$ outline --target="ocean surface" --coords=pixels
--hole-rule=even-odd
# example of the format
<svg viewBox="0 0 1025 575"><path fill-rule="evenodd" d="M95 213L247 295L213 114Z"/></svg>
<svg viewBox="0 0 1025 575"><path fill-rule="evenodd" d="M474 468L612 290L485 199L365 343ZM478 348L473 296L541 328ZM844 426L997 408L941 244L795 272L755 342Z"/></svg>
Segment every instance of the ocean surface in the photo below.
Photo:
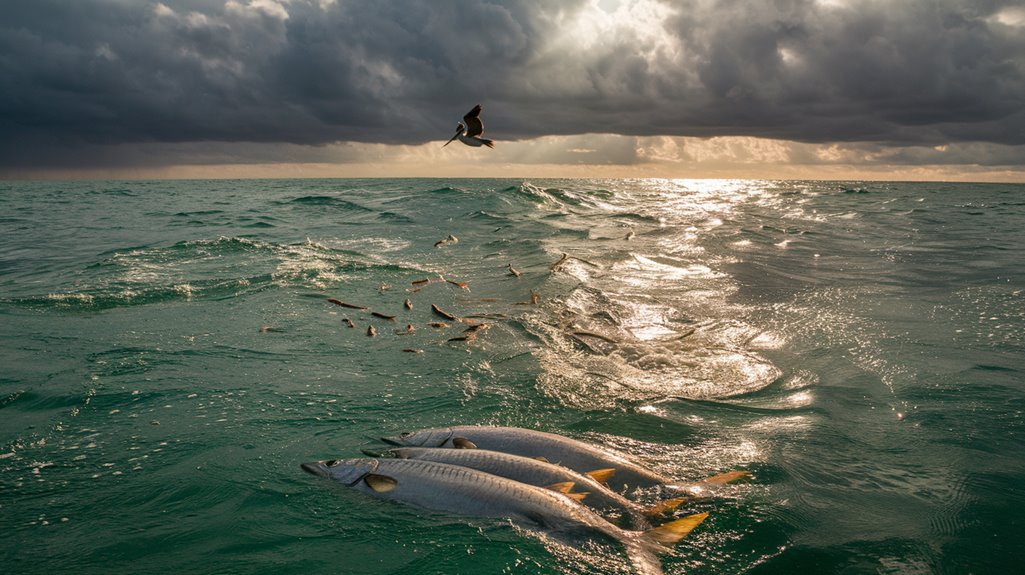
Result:
<svg viewBox="0 0 1025 575"><path fill-rule="evenodd" d="M365 180L0 182L0 562L4 573L347 574L630 573L623 549L600 541L569 548L499 521L430 512L364 496L299 470L305 460L359 456L383 435L454 424L510 425L540 429L602 444L685 481L743 468L755 479L682 506L679 515L709 510L711 516L662 561L666 573L1012 573L1025 565L1025 185L715 180ZM472 341L451 341L464 326L432 327L431 305L491 325ZM367 311L335 306L327 298L367 306Z"/></svg>

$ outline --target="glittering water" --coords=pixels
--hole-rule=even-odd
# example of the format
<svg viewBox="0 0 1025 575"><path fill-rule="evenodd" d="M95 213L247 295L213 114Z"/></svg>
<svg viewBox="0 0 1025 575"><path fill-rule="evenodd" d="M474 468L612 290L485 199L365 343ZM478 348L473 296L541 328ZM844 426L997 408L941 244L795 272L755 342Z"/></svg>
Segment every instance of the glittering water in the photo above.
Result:
<svg viewBox="0 0 1025 575"><path fill-rule="evenodd" d="M453 423L516 425L602 442L683 480L748 468L757 478L679 512L710 511L711 517L663 561L666 573L952 573L1016 571L1025 561L1020 509L1025 502L1025 334L1025 186L1000 185L733 181L291 180L239 181L0 183L0 559L7 573L152 573L611 573L631 570L621 550L596 541L570 549L498 522L425 512L346 492L298 470L302 460L357 455L380 435ZM471 342L455 341L462 326L432 327L431 305L491 324ZM368 311L337 307L326 298L365 305Z"/></svg>

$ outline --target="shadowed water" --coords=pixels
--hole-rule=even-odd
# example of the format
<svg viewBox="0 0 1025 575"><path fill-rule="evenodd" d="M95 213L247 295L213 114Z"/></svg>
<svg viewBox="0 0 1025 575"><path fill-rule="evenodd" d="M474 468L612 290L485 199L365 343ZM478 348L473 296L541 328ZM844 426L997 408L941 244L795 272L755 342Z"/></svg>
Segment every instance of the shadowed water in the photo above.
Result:
<svg viewBox="0 0 1025 575"><path fill-rule="evenodd" d="M356 456L382 435L450 424L494 424L535 428L601 443L684 481L735 469L751 469L756 480L679 509L680 514L710 511L710 518L662 561L667 573L951 573L1013 571L1022 563L1023 524L1025 320L1025 187L1008 185L667 180L378 180L318 180L0 183L0 562L15 573L167 573L629 573L623 550L595 541L571 549L501 522L443 515L371 499L300 472L303 460ZM431 306L490 325L470 341L457 341L465 324L434 327ZM327 298L368 307L360 310L332 305Z"/></svg>

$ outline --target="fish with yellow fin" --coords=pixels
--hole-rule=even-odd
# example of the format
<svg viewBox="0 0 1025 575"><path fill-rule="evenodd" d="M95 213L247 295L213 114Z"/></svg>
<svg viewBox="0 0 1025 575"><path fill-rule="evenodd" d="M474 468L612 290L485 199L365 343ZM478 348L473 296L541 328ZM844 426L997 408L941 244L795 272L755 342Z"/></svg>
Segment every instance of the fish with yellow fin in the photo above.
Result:
<svg viewBox="0 0 1025 575"><path fill-rule="evenodd" d="M544 533L553 539L574 546L587 539L613 541L622 544L637 571L649 575L663 574L657 553L668 551L708 516L707 512L688 516L645 531L628 531L617 527L572 499L556 491L533 486L466 467L421 460L359 458L355 459L320 461L302 464L302 469L309 473L331 479L365 494L437 511L480 517L505 518L526 529Z"/></svg>
<svg viewBox="0 0 1025 575"><path fill-rule="evenodd" d="M451 464L475 469L531 485L560 490L568 485L573 485L576 492L562 491L581 502L597 511L610 511L626 520L629 528L636 530L646 530L652 527L649 518L672 511L688 498L673 498L649 507L642 506L609 489L605 484L614 474L615 470L610 468L593 470L586 473L579 473L563 466L537 459L488 450L402 447L389 449L380 454L403 459L411 459Z"/></svg>
<svg viewBox="0 0 1025 575"><path fill-rule="evenodd" d="M454 426L402 433L398 436L381 438L384 442L401 447L438 447L462 449L484 449L552 461L581 473L597 469L614 468L616 473L609 478L608 485L613 491L620 492L628 488L643 488L661 486L671 489L694 492L702 487L715 486L715 482L680 483L608 449L564 436L525 428L480 426ZM722 483L742 481L751 478L747 471L738 471L729 476L724 475Z"/></svg>

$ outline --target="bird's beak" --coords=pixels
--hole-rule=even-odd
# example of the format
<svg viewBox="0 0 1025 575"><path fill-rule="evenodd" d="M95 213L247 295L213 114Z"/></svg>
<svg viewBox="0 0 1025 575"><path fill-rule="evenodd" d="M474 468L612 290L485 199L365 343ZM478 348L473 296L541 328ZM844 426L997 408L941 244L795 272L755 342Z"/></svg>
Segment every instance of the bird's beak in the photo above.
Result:
<svg viewBox="0 0 1025 575"><path fill-rule="evenodd" d="M444 147L446 146L453 141L459 136L459 135L458 131L447 143L442 146Z"/></svg>

